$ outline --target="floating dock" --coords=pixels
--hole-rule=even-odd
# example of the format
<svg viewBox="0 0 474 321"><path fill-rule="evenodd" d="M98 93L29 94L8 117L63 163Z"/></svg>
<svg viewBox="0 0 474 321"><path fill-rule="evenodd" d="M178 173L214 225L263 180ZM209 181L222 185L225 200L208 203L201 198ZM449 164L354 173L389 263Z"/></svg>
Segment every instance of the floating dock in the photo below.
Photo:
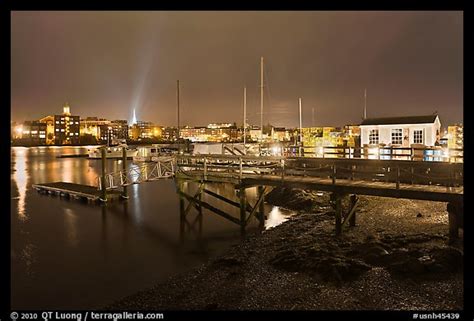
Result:
<svg viewBox="0 0 474 321"><path fill-rule="evenodd" d="M51 182L53 183L37 184L33 184L32 187L41 193L49 194L67 198L71 198L89 201L94 202L99 201L101 195L101 191L97 187L93 186L66 182ZM111 191L107 191L107 199L119 198L122 192L113 190Z"/></svg>

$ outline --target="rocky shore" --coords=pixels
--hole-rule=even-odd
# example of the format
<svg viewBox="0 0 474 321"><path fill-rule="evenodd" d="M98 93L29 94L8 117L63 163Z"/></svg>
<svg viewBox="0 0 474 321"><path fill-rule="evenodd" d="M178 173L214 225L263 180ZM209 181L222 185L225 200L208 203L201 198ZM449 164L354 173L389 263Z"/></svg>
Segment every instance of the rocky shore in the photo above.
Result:
<svg viewBox="0 0 474 321"><path fill-rule="evenodd" d="M356 226L345 229L340 237L334 236L334 213L329 203L329 194L295 190L275 189L266 197L269 203L300 211L287 221L259 235L252 235L223 255L185 274L176 276L163 283L111 304L107 309L213 310L463 310L463 244L448 244L446 203L371 197L360 197Z"/></svg>

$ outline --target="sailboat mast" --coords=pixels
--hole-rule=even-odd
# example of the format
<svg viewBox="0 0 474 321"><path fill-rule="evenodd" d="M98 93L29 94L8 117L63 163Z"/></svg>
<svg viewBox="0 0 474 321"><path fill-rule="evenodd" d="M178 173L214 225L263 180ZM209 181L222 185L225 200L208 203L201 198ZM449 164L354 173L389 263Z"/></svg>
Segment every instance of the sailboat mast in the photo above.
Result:
<svg viewBox="0 0 474 321"><path fill-rule="evenodd" d="M300 97L299 100L299 129L300 143L299 152L299 156L301 156L301 150L303 141L302 136L302 101Z"/></svg>
<svg viewBox="0 0 474 321"><path fill-rule="evenodd" d="M180 95L179 91L180 89L179 80L177 80L177 118L178 136L178 142L180 139Z"/></svg>
<svg viewBox="0 0 474 321"><path fill-rule="evenodd" d="M368 118L367 117L367 90L365 87L364 94L364 119Z"/></svg>
<svg viewBox="0 0 474 321"><path fill-rule="evenodd" d="M265 58L261 57L261 68L260 73L261 71L260 80L260 117L260 130L261 128L260 135L260 139L262 142L263 138L263 103L264 105L263 90L264 87L263 82L263 69L264 59Z"/></svg>
<svg viewBox="0 0 474 321"><path fill-rule="evenodd" d="M244 87L244 91L243 93L244 97L243 108L243 138L244 148L245 150L246 138L246 118L247 120L246 113L246 87Z"/></svg>

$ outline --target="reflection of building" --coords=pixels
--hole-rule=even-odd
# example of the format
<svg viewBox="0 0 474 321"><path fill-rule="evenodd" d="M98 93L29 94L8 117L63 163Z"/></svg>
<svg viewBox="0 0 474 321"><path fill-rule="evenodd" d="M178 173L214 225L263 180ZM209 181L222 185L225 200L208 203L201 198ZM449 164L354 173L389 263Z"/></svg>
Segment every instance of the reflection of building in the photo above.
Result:
<svg viewBox="0 0 474 321"><path fill-rule="evenodd" d="M447 147L451 149L462 149L463 147L463 127L460 123L459 125L452 125L448 126L447 141Z"/></svg>
<svg viewBox="0 0 474 321"><path fill-rule="evenodd" d="M438 115L429 115L425 116L396 117L384 118L379 118L365 119L360 126L361 132L361 145L381 145L405 147L409 147L413 144L429 146L434 146L438 144L440 139L440 121Z"/></svg>

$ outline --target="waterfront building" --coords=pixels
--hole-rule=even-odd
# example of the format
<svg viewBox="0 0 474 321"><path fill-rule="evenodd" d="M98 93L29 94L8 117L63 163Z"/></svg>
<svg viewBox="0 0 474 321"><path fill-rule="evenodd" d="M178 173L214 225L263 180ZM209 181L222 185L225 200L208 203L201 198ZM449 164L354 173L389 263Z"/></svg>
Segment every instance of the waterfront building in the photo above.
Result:
<svg viewBox="0 0 474 321"><path fill-rule="evenodd" d="M361 136L361 145L369 145L401 147L411 147L412 145L423 146L435 146L439 144L440 138L440 132L441 124L438 115L434 114L433 115L400 117L374 118L364 119L360 126Z"/></svg>
<svg viewBox="0 0 474 321"><path fill-rule="evenodd" d="M51 145L51 144L62 145L70 145L79 144L80 126L80 117L75 115L71 115L70 107L67 102L63 107L63 113L59 115L49 115L40 119L39 122L46 124L46 144Z"/></svg>
<svg viewBox="0 0 474 321"><path fill-rule="evenodd" d="M450 149L462 149L463 147L463 125L461 124L454 124L456 125L452 125L448 126L447 135L447 147Z"/></svg>
<svg viewBox="0 0 474 321"><path fill-rule="evenodd" d="M136 123L128 127L128 135L131 140L153 139L162 138L162 127L155 125L151 122L145 121L137 121ZM121 124L122 128L118 127L117 126L117 130L123 130L123 123Z"/></svg>
<svg viewBox="0 0 474 321"><path fill-rule="evenodd" d="M290 132L283 127L272 127L272 132L271 136L274 141L282 142L286 142L290 141L291 137L291 136Z"/></svg>
<svg viewBox="0 0 474 321"><path fill-rule="evenodd" d="M47 125L39 121L26 121L21 125L17 126L15 130L15 140L22 143L26 145L46 145L46 131Z"/></svg>
<svg viewBox="0 0 474 321"><path fill-rule="evenodd" d="M176 127L163 127L162 130L162 139L166 141L176 141L178 137L178 128Z"/></svg>
<svg viewBox="0 0 474 321"><path fill-rule="evenodd" d="M100 119L96 117L88 117L84 119L81 119L80 124L80 136L91 135L96 139L100 139L101 137L101 128L103 128L103 126L108 126L111 122L108 120L104 119Z"/></svg>
<svg viewBox="0 0 474 321"><path fill-rule="evenodd" d="M52 115L41 118L39 121L42 123L46 124L46 143L47 145L51 145L55 144L55 127L54 116L53 117Z"/></svg>
<svg viewBox="0 0 474 321"><path fill-rule="evenodd" d="M60 115L54 115L54 141L56 145L70 145L79 144L80 124L80 117L76 115L71 115L70 106L66 103L63 107L63 113Z"/></svg>
<svg viewBox="0 0 474 321"><path fill-rule="evenodd" d="M98 126L98 131L99 135L98 138L103 142L107 142L127 140L129 137L129 128L127 120L115 120L113 121L108 121L103 123Z"/></svg>
<svg viewBox="0 0 474 321"><path fill-rule="evenodd" d="M239 131L235 124L210 124L205 127L192 127L186 126L180 129L180 134L182 139L187 139L193 142L234 142L240 140Z"/></svg>

